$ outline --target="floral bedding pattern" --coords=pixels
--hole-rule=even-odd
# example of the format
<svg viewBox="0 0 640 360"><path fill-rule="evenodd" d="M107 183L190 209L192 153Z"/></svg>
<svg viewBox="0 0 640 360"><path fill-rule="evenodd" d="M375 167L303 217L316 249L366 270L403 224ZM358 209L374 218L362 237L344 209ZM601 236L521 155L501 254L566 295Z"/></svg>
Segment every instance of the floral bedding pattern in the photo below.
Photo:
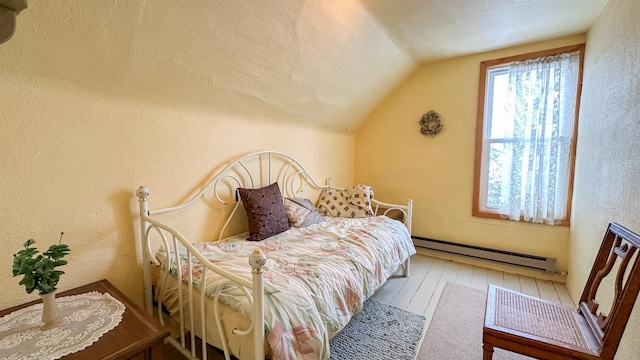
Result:
<svg viewBox="0 0 640 360"><path fill-rule="evenodd" d="M264 274L265 284L265 334L272 351L272 359L329 359L329 339L339 332L362 307L365 300L372 295L401 264L405 260L416 252L407 229L401 222L382 216L364 218L329 218L324 222L303 228L294 228L259 242L245 241L243 234L216 242L199 243L193 244L209 261L242 277L251 278L251 271L247 258L255 248L259 248L268 256ZM247 316L251 313L251 307L240 290L215 273L209 272L207 276L206 294L211 296L219 289L223 289L219 300ZM192 271L194 286L201 288L201 265L197 263ZM166 253L162 248L158 254L166 269ZM183 265L182 274L185 282L188 269ZM172 265L170 272L175 276L176 268Z"/></svg>

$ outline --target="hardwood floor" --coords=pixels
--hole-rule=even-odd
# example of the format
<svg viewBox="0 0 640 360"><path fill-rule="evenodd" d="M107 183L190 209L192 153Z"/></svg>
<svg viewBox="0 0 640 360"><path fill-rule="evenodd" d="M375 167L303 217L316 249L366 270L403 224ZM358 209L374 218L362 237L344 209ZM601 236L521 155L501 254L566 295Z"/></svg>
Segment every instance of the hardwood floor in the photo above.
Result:
<svg viewBox="0 0 640 360"><path fill-rule="evenodd" d="M426 329L432 317L446 282L452 282L474 288L485 290L490 283L537 297L575 307L564 284L535 278L502 271L498 271L485 268L417 254L411 258L411 270L409 278L394 276L385 283L371 299L419 314L425 315L427 322ZM174 360L186 359L170 345L165 345L165 359ZM223 359L222 355L209 351L213 354L208 358L214 360Z"/></svg>
<svg viewBox="0 0 640 360"><path fill-rule="evenodd" d="M542 280L507 272L498 271L417 254L412 257L411 272L409 278L393 277L387 281L372 298L380 302L416 313L424 315L429 323L446 282L451 282L479 289L485 290L490 283L537 297L569 306L575 306L564 284L558 283L548 280Z"/></svg>

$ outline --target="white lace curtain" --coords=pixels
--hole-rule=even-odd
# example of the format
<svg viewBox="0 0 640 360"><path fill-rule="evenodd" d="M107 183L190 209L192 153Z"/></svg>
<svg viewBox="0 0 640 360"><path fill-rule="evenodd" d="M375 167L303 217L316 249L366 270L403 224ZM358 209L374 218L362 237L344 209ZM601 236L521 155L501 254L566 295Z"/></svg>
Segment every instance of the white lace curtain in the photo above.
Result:
<svg viewBox="0 0 640 360"><path fill-rule="evenodd" d="M500 202L500 214L513 220L519 220L522 214L524 221L537 223L560 224L566 217L571 145L573 133L579 63L579 52L512 63L509 67L509 74L507 113L510 119L514 119L513 127L509 126L505 131L505 160Z"/></svg>

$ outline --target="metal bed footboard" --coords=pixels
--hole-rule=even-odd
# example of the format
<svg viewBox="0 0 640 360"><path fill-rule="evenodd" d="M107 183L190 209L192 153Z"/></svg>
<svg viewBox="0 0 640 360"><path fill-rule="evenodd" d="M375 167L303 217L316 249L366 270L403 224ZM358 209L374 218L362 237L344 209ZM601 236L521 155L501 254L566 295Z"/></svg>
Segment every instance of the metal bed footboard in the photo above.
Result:
<svg viewBox="0 0 640 360"><path fill-rule="evenodd" d="M148 216L148 188L139 188L137 192L140 204L141 235L143 240L143 267L145 307L148 313L153 316L153 301L151 271L151 265L162 266L151 252L149 237L151 232L155 231L160 237L167 254L167 260L164 271L165 277L159 281L165 281L168 272L172 267L176 269L178 288L180 342L170 337L166 340L188 358L197 359L196 352L196 333L201 336L201 355L203 359L207 359L207 342L206 320L210 315L205 310L205 289L195 289L193 283L194 261L197 260L202 267L202 273L201 284L206 284L208 271L212 271L228 279L228 284L239 288L247 298L252 309L250 328L244 329L233 329L232 333L239 336L253 334L254 356L255 360L264 360L264 288L263 267L266 261L266 257L258 248L251 254L248 262L252 269L252 280L245 279L218 267L202 256L179 231L169 225ZM226 360L231 358L217 305L221 287L213 294L214 300L213 316ZM185 321L185 306L182 294L185 286L189 300L186 305L190 320L189 332L190 352L186 346ZM162 315L163 301L163 296L159 296L157 300L158 318L164 327L164 319ZM192 300L198 292L200 297L200 307L196 310ZM200 329L195 328L195 314L199 316ZM181 249L186 259L186 265L181 258ZM187 269L182 271L185 264Z"/></svg>

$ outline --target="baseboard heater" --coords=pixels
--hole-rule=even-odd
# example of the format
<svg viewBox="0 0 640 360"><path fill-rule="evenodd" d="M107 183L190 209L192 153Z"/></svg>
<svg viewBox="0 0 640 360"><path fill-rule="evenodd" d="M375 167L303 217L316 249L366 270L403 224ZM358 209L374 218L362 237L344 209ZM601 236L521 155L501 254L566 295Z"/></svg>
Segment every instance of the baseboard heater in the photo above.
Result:
<svg viewBox="0 0 640 360"><path fill-rule="evenodd" d="M543 270L549 273L556 273L556 259L533 255L513 252L477 246L413 236L412 237L414 245L418 247L471 257L488 260L535 269Z"/></svg>

